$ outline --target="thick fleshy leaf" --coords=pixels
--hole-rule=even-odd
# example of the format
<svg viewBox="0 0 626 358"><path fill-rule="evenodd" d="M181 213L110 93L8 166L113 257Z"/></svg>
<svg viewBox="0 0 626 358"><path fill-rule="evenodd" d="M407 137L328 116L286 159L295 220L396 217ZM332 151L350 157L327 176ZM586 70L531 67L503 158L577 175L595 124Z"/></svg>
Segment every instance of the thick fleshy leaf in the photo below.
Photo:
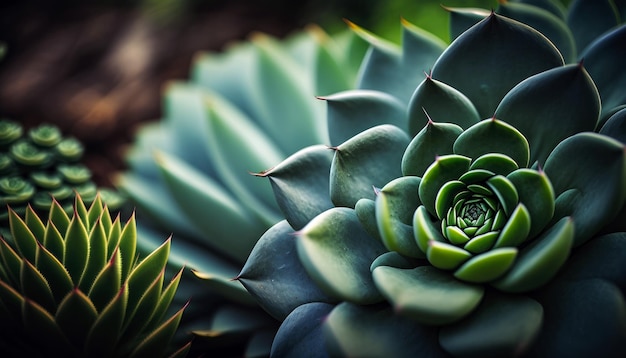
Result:
<svg viewBox="0 0 626 358"><path fill-rule="evenodd" d="M626 349L626 329L623 324L626 320L626 309L623 295L617 287L606 281L599 279L590 279L571 282L550 284L547 289L541 291L541 295L537 298L544 308L545 314L542 330L535 345L531 349L529 356L539 357L570 356L587 356L620 357Z"/></svg>
<svg viewBox="0 0 626 358"><path fill-rule="evenodd" d="M374 200L364 198L357 201L355 207L355 211L360 222L367 233L371 236L381 241L382 241L378 227L376 217L376 204Z"/></svg>
<svg viewBox="0 0 626 358"><path fill-rule="evenodd" d="M475 106L481 118L487 118L493 116L496 106L508 91L522 80L532 75L563 64L563 60L556 47L537 31L516 21L493 13L478 24L458 37L446 50L436 62L432 71L432 77L453 87L465 94Z"/></svg>
<svg viewBox="0 0 626 358"><path fill-rule="evenodd" d="M31 338L31 343L46 351L54 352L54 354L65 356L77 356L78 352L71 345L54 320L53 316L43 308L35 302L29 299L23 300L22 312L23 324Z"/></svg>
<svg viewBox="0 0 626 358"><path fill-rule="evenodd" d="M610 29L618 25L618 16L612 0L573 0L567 15L567 24L573 33L576 43L576 47L579 53L583 52L592 41Z"/></svg>
<svg viewBox="0 0 626 358"><path fill-rule="evenodd" d="M33 234L37 241L41 243L44 242L45 230L45 225L30 205L28 205L25 212L24 217L24 221L26 225Z"/></svg>
<svg viewBox="0 0 626 358"><path fill-rule="evenodd" d="M420 325L405 317L398 315L388 306L359 306L348 303L342 303L332 310L324 326L326 341L331 356L344 357L426 357L439 358L447 356L437 341L437 330L428 326Z"/></svg>
<svg viewBox="0 0 626 358"><path fill-rule="evenodd" d="M378 193L376 200L376 216L379 232L385 247L391 251L396 251L401 254L409 257L420 258L425 258L424 253L418 247L413 235L412 220L414 212L421 203L418 196L418 188L421 181L419 177L411 176L406 176L395 179L384 186Z"/></svg>
<svg viewBox="0 0 626 358"><path fill-rule="evenodd" d="M553 185L556 197L555 220L565 216L571 216L576 227L574 245L579 245L589 239L605 225L612 221L616 214L623 205L626 194L626 155L623 144L609 137L593 133L582 133L573 136L561 142L549 156L544 169Z"/></svg>
<svg viewBox="0 0 626 358"><path fill-rule="evenodd" d="M454 143L454 153L467 156L471 158L477 158L483 155L491 153L498 153L506 155L512 159L521 167L527 167L530 155L528 142L524 137L517 129L501 120L494 118L484 120L474 125L461 133Z"/></svg>
<svg viewBox="0 0 626 358"><path fill-rule="evenodd" d="M430 240L442 242L448 241L442 236L439 222L434 220L428 212L425 206L422 205L415 211L413 219L414 236L419 248L423 252L427 252Z"/></svg>
<svg viewBox="0 0 626 358"><path fill-rule="evenodd" d="M15 246L20 255L25 259L31 262L35 262L36 258L37 242L35 235L30 230L26 224L18 214L9 208L9 223L12 237L15 242Z"/></svg>
<svg viewBox="0 0 626 358"><path fill-rule="evenodd" d="M531 227L531 219L529 211L524 204L520 203L512 212L505 225L502 229L499 237L494 246L494 248L503 247L516 247L522 244L528 237Z"/></svg>
<svg viewBox="0 0 626 358"><path fill-rule="evenodd" d="M405 151L402 160L402 174L409 175L423 176L425 171L435 160L439 156L453 154L453 143L462 132L462 128L454 124L429 121L412 139Z"/></svg>
<svg viewBox="0 0 626 358"><path fill-rule="evenodd" d="M183 313L186 307L186 306L179 310L158 328L152 332L135 347L129 357L143 357L156 356L162 354L167 351L169 344L177 329Z"/></svg>
<svg viewBox="0 0 626 358"><path fill-rule="evenodd" d="M507 292L525 292L533 290L540 287L552 279L568 258L572 245L574 234L574 224L570 218L563 218L552 227L548 229L536 239L528 246L523 248L519 253L516 261L511 268L503 277L492 283L492 285L501 290Z"/></svg>
<svg viewBox="0 0 626 358"><path fill-rule="evenodd" d="M234 197L243 202L247 202L247 207L266 223L271 224L277 221L276 216L277 210L269 184L244 173L261 171L279 163L284 158L284 154L277 148L275 143L251 121L236 108L217 96L207 98L208 127L207 136L208 155L212 158L217 170L217 176ZM289 139L286 127L283 133L283 142ZM305 120L300 113L298 124ZM298 137L306 142L299 132ZM300 143L299 150L306 143Z"/></svg>
<svg viewBox="0 0 626 358"><path fill-rule="evenodd" d="M286 221L281 221L268 230L258 241L237 278L250 293L254 296L261 307L275 318L282 321L298 306L311 302L331 302L330 298L322 292L308 276L297 255L295 232Z"/></svg>
<svg viewBox="0 0 626 358"><path fill-rule="evenodd" d="M451 275L430 266L422 266L412 269L400 269L387 266L379 266L372 273L375 282L385 297L394 307L394 311L401 315L416 320L421 323L431 325L443 325L457 321L466 316L479 304L483 296L484 289L480 286L471 285L457 280Z"/></svg>
<svg viewBox="0 0 626 358"><path fill-rule="evenodd" d="M40 245L38 249L36 265L37 268L45 278L49 285L56 302L60 302L67 293L71 291L74 285L68 272L61 262L44 247Z"/></svg>
<svg viewBox="0 0 626 358"><path fill-rule="evenodd" d="M576 44L573 36L565 21L549 11L536 6L523 3L518 3L509 2L505 3L500 3L497 9L498 13L509 18L519 21L528 25L542 33L557 47L564 58L566 63L571 63L576 61ZM547 0L546 3L551 3Z"/></svg>
<svg viewBox="0 0 626 358"><path fill-rule="evenodd" d="M271 356L278 357L327 357L328 355L324 349L324 338L322 332L322 325L334 306L326 303L316 302L312 302L298 307L289 314L284 321L276 334L271 351Z"/></svg>
<svg viewBox="0 0 626 358"><path fill-rule="evenodd" d="M532 344L540 332L543 319L543 308L538 302L530 298L523 296L502 295L495 292L490 292L475 312L459 323L442 328L439 336L442 347L449 353L456 357L515 357L523 355Z"/></svg>
<svg viewBox="0 0 626 358"><path fill-rule="evenodd" d="M496 117L510 124L520 131L526 138L530 146L530 164L537 162L543 164L549 154L560 141L574 134L585 131L593 131L597 124L601 107L598 92L593 81L583 66L579 64L555 68L533 76L523 81L516 86L504 97L496 110Z"/></svg>
<svg viewBox="0 0 626 358"><path fill-rule="evenodd" d="M331 145L337 146L361 132L372 127L383 124L392 124L402 129L407 129L407 124L405 104L395 97L387 93L371 90L352 90L338 93L331 95L317 98L326 101L327 105L327 118L330 141Z"/></svg>
<svg viewBox="0 0 626 358"><path fill-rule="evenodd" d="M140 335L148 324L154 317L154 313L159 303L162 287L163 287L164 275L165 270L162 270L158 276L153 280L143 293L135 308L131 312L130 308L125 317L125 324L124 324L121 342L122 345Z"/></svg>
<svg viewBox="0 0 626 358"><path fill-rule="evenodd" d="M337 207L329 210L321 214L311 221L299 234L297 241L298 254L303 265L310 276L325 292L333 297L362 304L367 304L380 301L381 297L373 282L370 271L370 265L378 256L386 251L382 244L368 235L361 225L353 209Z"/></svg>
<svg viewBox="0 0 626 358"><path fill-rule="evenodd" d="M121 266L121 278L124 282L128 277L134 264L135 266L137 240L136 217L134 213L133 213L122 229L117 246L122 259Z"/></svg>
<svg viewBox="0 0 626 358"><path fill-rule="evenodd" d="M419 259L415 259L400 255L399 253L392 251L383 254L376 258L372 263L370 267L370 271L373 271L376 267L383 266L388 266L398 268L402 268L409 269L418 266L421 261Z"/></svg>
<svg viewBox="0 0 626 358"><path fill-rule="evenodd" d="M408 109L409 125L409 134L412 136L416 135L430 120L437 122L453 123L465 129L480 121L481 119L475 107L467 97L456 89L440 81L434 79L428 74L415 90L411 98Z"/></svg>
<svg viewBox="0 0 626 358"><path fill-rule="evenodd" d="M507 175L507 179L514 185L519 196L519 201L525 205L530 216L530 222L531 226L528 235L528 239L535 237L551 220L554 213L555 207L554 201L555 197L554 191L548 178L543 171L537 171L529 169L519 169Z"/></svg>
<svg viewBox="0 0 626 358"><path fill-rule="evenodd" d="M557 0L513 0L510 2L529 4L543 9L551 13L561 19L564 20L566 16L566 8L564 4Z"/></svg>
<svg viewBox="0 0 626 358"><path fill-rule="evenodd" d="M369 129L357 135L335 148L335 154L330 171L330 189L331 199L335 206L344 206L353 208L358 200L362 198L375 199L375 194L371 187L381 187L393 179L401 176L401 165L402 155L409 142L406 132L392 125L381 125Z"/></svg>
<svg viewBox="0 0 626 358"><path fill-rule="evenodd" d="M519 195L514 185L505 177L501 175L496 175L487 180L487 186L494 192L498 199L505 213L510 216L516 207L519 200Z"/></svg>
<svg viewBox="0 0 626 358"><path fill-rule="evenodd" d="M612 115L602 127L599 132L601 134L607 135L618 140L626 145L626 108L624 108Z"/></svg>
<svg viewBox="0 0 626 358"><path fill-rule="evenodd" d="M154 251L147 256L133 269L128 278L128 309L132 312L137 306L141 298L144 293L165 267L168 257L171 243L171 239L169 239Z"/></svg>
<svg viewBox="0 0 626 358"><path fill-rule="evenodd" d="M626 275L622 274L626 271L626 260L623 259L624 252L626 252L626 233L621 232L601 236L593 239L583 245L578 249L573 251L572 255L558 277L567 280L573 280L597 278L603 279L611 282L619 287L623 293L626 293Z"/></svg>
<svg viewBox="0 0 626 358"><path fill-rule="evenodd" d="M52 313L56 310L56 303L51 290L44 276L29 262L24 260L22 262L20 274L20 284L21 292L24 296L34 301L49 312Z"/></svg>
<svg viewBox="0 0 626 358"><path fill-rule="evenodd" d="M102 269L96 277L92 286L88 294L93 303L98 311L100 311L105 308L114 297L118 294L122 284L121 276L122 266L122 258L120 258L119 250L115 250L110 260Z"/></svg>
<svg viewBox="0 0 626 358"><path fill-rule="evenodd" d="M64 265L67 269L75 285L79 283L88 261L89 257L89 236L87 231L80 219L77 215L74 215L69 225L65 238L65 252L63 258Z"/></svg>
<svg viewBox="0 0 626 358"><path fill-rule="evenodd" d="M450 39L453 40L466 31L474 25L487 17L491 14L491 11L481 8L455 7L444 7L450 14Z"/></svg>
<svg viewBox="0 0 626 358"><path fill-rule="evenodd" d="M254 108L259 122L273 143L280 143L282 153L293 153L302 148L311 145L328 143L326 126L324 122L318 120L320 115L324 113L323 104L311 100L311 92L306 87L312 85L301 80L300 66L267 36L257 34L253 40L259 55L254 64L252 76L246 79L253 90L250 92L252 108ZM257 170L252 167L247 170ZM292 118L299 118L295 122Z"/></svg>
<svg viewBox="0 0 626 358"><path fill-rule="evenodd" d="M88 292L96 276L105 265L107 261L107 240L108 238L101 221L97 220L96 224L91 229L89 236L89 258L79 286L82 291Z"/></svg>
<svg viewBox="0 0 626 358"><path fill-rule="evenodd" d="M597 87L600 94L602 105L601 121L605 121L612 112L614 108L626 103L626 91L624 91L626 84L626 74L622 66L624 58L626 58L626 47L621 45L626 41L626 25L623 25L596 39L584 52L579 55L579 60L584 61L585 68L587 69Z"/></svg>
<svg viewBox="0 0 626 358"><path fill-rule="evenodd" d="M427 251L427 256L428 260L433 266L443 270L450 270L458 268L459 266L472 257L471 253L465 250L456 246L432 240L429 243L429 247Z"/></svg>
<svg viewBox="0 0 626 358"><path fill-rule="evenodd" d="M93 304L86 295L76 288L68 293L66 297L61 301L55 315L55 320L61 330L72 344L77 347L82 347L88 335L89 331L97 318L98 314Z"/></svg>
<svg viewBox="0 0 626 358"><path fill-rule="evenodd" d="M165 315L168 311L177 291L184 269L182 267L172 278L168 284L163 288L157 304L154 309L153 314L149 322L144 326L144 331L150 331L156 329L163 319Z"/></svg>
<svg viewBox="0 0 626 358"><path fill-rule="evenodd" d="M357 87L361 89L371 89L388 93L407 104L411 95L419 82L419 76L430 69L437 58L445 48L445 44L440 40L404 20L402 36L402 49L378 37L351 23L348 23L356 33L370 43L371 46L364 59L360 70Z"/></svg>
<svg viewBox="0 0 626 358"><path fill-rule="evenodd" d="M2 262L5 273L13 282L17 283L20 279L20 274L22 262L22 258L20 256L5 240L1 235L0 237L0 252L2 256Z"/></svg>
<svg viewBox="0 0 626 358"><path fill-rule="evenodd" d="M461 280L474 283L483 283L491 281L503 275L514 264L518 251L516 248L506 247L504 248L497 248L476 256L467 261L458 269L454 272L454 276Z"/></svg>
<svg viewBox="0 0 626 358"><path fill-rule="evenodd" d="M166 182L172 192L177 202L181 204L180 208L205 232L209 232L213 234L206 237L206 243L237 260L243 262L247 256L253 244L250 240L258 237L257 233L263 232L262 225L230 195L214 181L198 172L184 163L164 153L160 153L157 158ZM214 217L207 217L206 212L217 213ZM194 198L194 200L187 200L183 198ZM231 240L222 240L228 236Z"/></svg>
<svg viewBox="0 0 626 358"><path fill-rule="evenodd" d="M256 174L256 175L269 178L277 203L287 221L297 230L303 227L318 214L332 207L329 191L329 176L333 153L328 147L321 145L305 148L292 155L276 166L266 171Z"/></svg>
<svg viewBox="0 0 626 358"><path fill-rule="evenodd" d="M458 179L464 173L469 169L471 159L460 155L452 155L438 156L429 168L425 171L419 187L419 197L429 213L435 217L437 216L435 206L438 193L442 186L449 181Z"/></svg>
<svg viewBox="0 0 626 358"><path fill-rule="evenodd" d="M470 170L475 170L480 169L485 170L498 174L506 176L515 170L519 169L519 165L512 159L506 155L499 153L488 153L474 159L470 167Z"/></svg>

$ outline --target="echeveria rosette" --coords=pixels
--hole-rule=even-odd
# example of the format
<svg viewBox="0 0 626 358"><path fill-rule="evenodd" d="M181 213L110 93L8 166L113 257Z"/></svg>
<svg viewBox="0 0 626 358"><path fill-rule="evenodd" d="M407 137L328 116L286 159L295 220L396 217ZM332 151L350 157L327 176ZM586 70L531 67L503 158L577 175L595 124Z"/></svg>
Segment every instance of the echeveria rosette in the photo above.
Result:
<svg viewBox="0 0 626 358"><path fill-rule="evenodd" d="M170 344L179 324L184 308L169 312L182 272L176 273L168 283L165 271L171 240L167 240L155 250L141 259L136 247L137 239L136 223L134 215L124 224L118 216L113 218L99 195L94 198L90 207L86 206L81 197L77 194L71 215L67 215L64 208L56 201L51 202L48 219L40 217L29 205L23 216L9 209L11 237L0 239L0 349L6 357L44 357L49 355L68 357L185 357L191 343L173 349Z"/></svg>
<svg viewBox="0 0 626 358"><path fill-rule="evenodd" d="M65 137L55 125L43 124L27 130L18 122L2 119L0 125L0 202L3 206L0 210L0 226L4 235L9 235L8 212L6 205L10 205L13 210L23 215L29 204L37 211L45 214L54 199L66 208L67 212L71 215L75 194L79 194L88 203L94 200L98 191L112 211L121 208L124 203L123 196L111 189L97 187L91 180L91 171L80 162L84 149L82 144L73 137Z"/></svg>
<svg viewBox="0 0 626 358"><path fill-rule="evenodd" d="M328 142L325 122L317 120L325 113L324 103L313 98L317 95L324 95L351 88L366 47L365 43L349 31L330 36L314 25L282 41L257 32L250 40L232 45L221 53L201 53L193 63L191 79L170 84L164 92L164 115L161 121L141 127L127 156L129 169L119 177L118 184L137 207L141 248L152 249L159 245L163 235L174 233L170 264L188 268L196 274L182 277L179 299L194 298L181 325L196 334L194 351L220 355L267 355L277 326L277 321L262 311L239 282L233 281L260 235L282 218L269 184L249 174L278 164L291 153L309 145Z"/></svg>
<svg viewBox="0 0 626 358"><path fill-rule="evenodd" d="M314 146L298 152L262 175L270 180L286 219L264 233L238 278L269 313L284 320L272 347L274 356L296 356L314 351L320 356L487 356L622 355L626 338L624 259L626 233L621 232L626 194L626 150L624 146L624 101L608 103L614 110L603 109L604 98L618 98L625 91L596 82L593 73L624 73L619 64L626 58L624 51L605 52L602 69L595 61L566 64L557 48L536 30L494 13L463 33L444 51L405 105L408 120L350 130L349 126L335 126L342 141L328 149ZM343 124L367 116L381 101L360 98L356 91L341 95L359 97L361 105L350 111L335 111L329 101L329 118ZM626 27L621 26L591 43L589 49L600 49L626 36Z"/></svg>

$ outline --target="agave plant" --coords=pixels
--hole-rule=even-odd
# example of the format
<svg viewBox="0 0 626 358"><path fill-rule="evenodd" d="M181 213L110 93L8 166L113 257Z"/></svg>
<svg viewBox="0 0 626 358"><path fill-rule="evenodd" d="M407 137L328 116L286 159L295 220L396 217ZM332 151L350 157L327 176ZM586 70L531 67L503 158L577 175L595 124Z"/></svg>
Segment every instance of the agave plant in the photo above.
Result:
<svg viewBox="0 0 626 358"><path fill-rule="evenodd" d="M165 91L163 120L143 127L138 131L135 144L127 154L130 170L119 177L119 187L134 203L145 224L139 226L140 236L139 245L150 250L157 246L164 233L174 233L170 264L202 272L202 282L194 276L181 281L181 298L194 297L183 324L187 330L195 330L194 350L200 350L206 340L206 349L224 348L226 354L238 355L243 348L251 356L268 354L272 338L277 326L276 321L263 312L239 282L231 280L237 275L259 236L282 217L273 197L270 185L251 176L249 171L259 171L284 159L291 153L311 144L328 143L324 121L317 120L324 115L324 105L311 100L316 96L350 88L366 47L365 43L348 32L331 37L315 26L281 42L264 34L254 34L251 41L233 45L226 52L201 54L195 62L190 81L172 83ZM250 338L250 345L241 344Z"/></svg>
<svg viewBox="0 0 626 358"><path fill-rule="evenodd" d="M52 201L49 217L45 223L29 205L23 217L9 209L11 239L0 239L0 332L0 349L4 356L29 357L59 356L68 357L150 357L167 356L170 341L178 326L185 307L167 318L169 308L177 289L182 272L177 273L170 282L164 285L165 268L170 248L170 240L165 241L159 248L140 260L136 248L136 224L134 215L123 225L118 214L114 221L98 194L88 209L77 194L73 216L68 216L60 203ZM189 344L173 352L172 356L185 356L189 348Z"/></svg>
<svg viewBox="0 0 626 358"><path fill-rule="evenodd" d="M93 201L98 190L111 210L115 210L122 207L124 200L120 194L112 190L104 188L98 189L95 183L91 179L90 169L80 163L84 149L79 141L71 137L63 137L60 130L55 125L45 124L26 130L21 124L3 118L0 122L0 200L2 208L0 210L0 228L5 236L9 234L9 226L7 205L11 206L14 211L23 216L28 206L45 215L54 198L70 215L76 194L80 195L84 201L89 203Z"/></svg>
<svg viewBox="0 0 626 358"><path fill-rule="evenodd" d="M285 219L264 233L237 278L271 315L282 321L272 347L272 356L442 356L621 356L626 348L625 290L626 216L626 73L621 65L626 59L626 26L615 26L578 51L574 63L568 63L552 41L537 29L494 12L452 9L451 30L464 28L430 65L415 50L417 42L405 47L400 61L392 61L394 54L375 40L362 69L376 95L364 96L362 91L350 91L326 97L331 147L311 146L257 176L268 178ZM603 2L574 1L567 15L571 22L578 18L602 26L617 18L615 11L602 15ZM523 8L568 32L563 20L548 15L552 1L528 1L523 4L504 4L512 9ZM411 91L406 68L427 73ZM476 13L482 17L477 24L467 26ZM589 21L589 9L598 10ZM360 104L347 109L345 102Z"/></svg>

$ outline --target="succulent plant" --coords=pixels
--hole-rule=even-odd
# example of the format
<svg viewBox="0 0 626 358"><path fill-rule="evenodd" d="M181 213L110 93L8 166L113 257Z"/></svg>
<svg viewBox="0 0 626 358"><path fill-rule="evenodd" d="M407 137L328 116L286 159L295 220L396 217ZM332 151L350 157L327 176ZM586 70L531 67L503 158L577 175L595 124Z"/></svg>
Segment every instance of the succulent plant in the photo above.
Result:
<svg viewBox="0 0 626 358"><path fill-rule="evenodd" d="M416 47L433 42L416 37L399 52L372 37L372 47L360 71L368 80L369 96L358 90L327 96L330 147L312 146L296 152L279 164L256 175L268 178L285 219L264 232L237 278L267 311L282 322L272 346L272 356L443 356L621 356L626 348L626 317L624 313L626 233L626 73L621 65L626 59L626 25L615 26L589 42L572 59L565 59L553 42L536 29L498 13L450 8L453 41L431 64ZM613 2L574 1L566 17L604 26L619 18L614 11L604 13L598 9L615 8ZM547 21L584 45L579 30L570 33L563 19L547 15L553 1L528 1L502 4ZM412 89L409 82L420 71L427 73ZM345 103L359 103L348 109Z"/></svg>
<svg viewBox="0 0 626 358"><path fill-rule="evenodd" d="M76 138L64 137L56 126L49 124L42 124L27 131L20 123L2 118L0 122L0 204L0 227L5 237L9 232L7 204L16 212L23 216L29 204L35 211L45 214L52 202L53 197L70 215L76 194L80 195L86 203L93 202L98 189L111 211L122 207L124 200L120 194L111 189L99 188L92 182L90 169L80 163L83 153L83 146Z"/></svg>
<svg viewBox="0 0 626 358"><path fill-rule="evenodd" d="M29 205L23 217L9 209L11 238L0 239L0 332L0 349L4 356L29 357L59 356L68 357L149 357L166 356L171 339L177 328L185 307L168 317L168 310L175 294L182 272L178 272L169 283L164 283L166 265L170 248L170 240L166 240L160 247L140 260L136 247L136 223L134 215L123 225L119 215L113 220L98 194L88 209L77 194L72 216L68 216L60 203L53 201L50 208L48 221L43 221ZM184 356L190 347L186 345L174 352L171 356Z"/></svg>
<svg viewBox="0 0 626 358"><path fill-rule="evenodd" d="M206 345L207 350L224 349L223 354L241 355L243 349L250 356L268 354L272 338L278 326L276 321L263 312L239 282L233 281L260 235L282 217L273 197L270 185L248 174L279 162L295 151L314 143L328 143L323 115L326 108L313 97L350 88L367 45L349 32L329 36L316 26L311 28L280 41L264 34L255 34L249 42L234 44L224 52L202 54L194 61L191 81L171 83L165 91L163 120L140 128L133 146L127 156L130 169L118 178L119 187L137 207L137 213L144 219L139 227L141 247L154 249L164 233L174 233L170 263L202 273L203 280L183 275L180 291L182 298L194 297L182 323L186 329L195 330L194 351Z"/></svg>

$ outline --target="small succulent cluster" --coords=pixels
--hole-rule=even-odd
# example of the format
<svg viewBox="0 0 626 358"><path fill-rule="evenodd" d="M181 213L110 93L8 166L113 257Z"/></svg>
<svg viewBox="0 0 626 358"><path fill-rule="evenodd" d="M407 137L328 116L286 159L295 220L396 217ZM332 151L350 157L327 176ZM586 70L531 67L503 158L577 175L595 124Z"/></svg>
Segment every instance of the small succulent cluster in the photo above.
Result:
<svg viewBox="0 0 626 358"><path fill-rule="evenodd" d="M196 333L194 351L205 345L207 351L224 350L228 354L267 355L277 326L276 321L263 312L239 282L231 280L238 273L260 235L282 218L270 185L250 175L248 171L259 171L286 158L288 154L315 143L328 142L325 122L317 120L325 114L323 102L310 101L313 97L351 88L367 44L349 31L330 36L315 26L280 41L264 34L254 34L250 41L234 44L226 52L201 54L194 63L190 81L169 84L164 94L164 117L161 121L141 127L127 158L130 169L119 177L118 186L132 201L141 217L139 246L150 249L156 247L164 233L175 233L169 263L180 267L184 265L197 273L202 280L192 276L181 280L181 292L194 297L182 324Z"/></svg>
<svg viewBox="0 0 626 358"><path fill-rule="evenodd" d="M304 148L274 167L257 175L268 178L285 219L268 230L259 240L238 278L264 309L282 322L272 346L272 356L392 356L397 357L432 356L621 356L626 348L626 317L624 313L626 233L626 73L622 67L626 57L626 28L619 20L625 9L612 2L575 0L567 13L550 1L504 1L496 11L450 9L453 41L447 48L406 23L402 51L370 34L370 49L360 70L359 89L326 96L330 147L319 145ZM411 86L412 74L425 73L421 81Z"/></svg>
<svg viewBox="0 0 626 358"><path fill-rule="evenodd" d="M0 196L0 220L2 228L8 231L8 204L15 211L23 215L30 204L36 211L44 213L49 208L54 197L70 214L76 194L80 195L86 203L93 201L99 191L111 210L121 207L124 200L119 194L112 190L97 187L92 181L90 170L80 162L84 149L81 143L74 138L62 136L61 131L54 125L46 124L27 130L19 123L3 118L0 122Z"/></svg>
<svg viewBox="0 0 626 358"><path fill-rule="evenodd" d="M185 356L189 345L169 353L169 344L179 324L184 308L169 316L168 310L176 292L182 272L177 273L169 283L164 283L165 270L170 248L169 240L143 259L139 258L136 246L136 225L134 215L124 225L118 216L113 220L98 194L88 209L77 194L72 216L68 216L60 203L53 201L49 210L49 219L43 222L31 207L27 206L24 217L9 209L11 237L0 239L0 350L4 356L29 357L59 356L68 357L136 357Z"/></svg>

